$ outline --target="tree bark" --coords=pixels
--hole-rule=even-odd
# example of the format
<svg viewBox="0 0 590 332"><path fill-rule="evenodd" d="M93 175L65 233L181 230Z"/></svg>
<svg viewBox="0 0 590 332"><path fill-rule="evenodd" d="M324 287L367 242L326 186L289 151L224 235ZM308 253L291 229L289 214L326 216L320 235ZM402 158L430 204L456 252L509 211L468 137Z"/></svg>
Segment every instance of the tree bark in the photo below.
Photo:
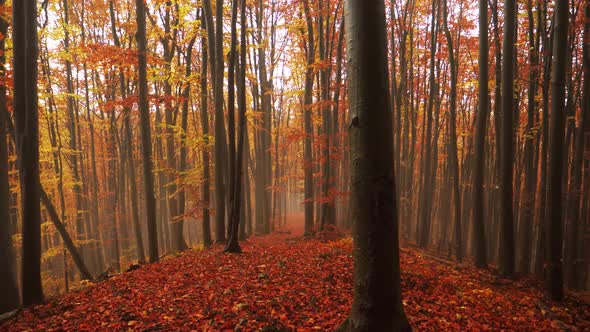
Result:
<svg viewBox="0 0 590 332"><path fill-rule="evenodd" d="M230 236L225 251L228 252L242 252L238 241L239 237L239 233L240 217L242 216L243 194L242 188L243 168L244 136L244 128L246 124L246 27L245 4L246 0L240 0L240 7L241 14L240 19L241 32L240 39L240 51L238 71L238 108L239 112L238 117L238 138L235 165L235 172L233 175L234 189L232 205L230 213ZM233 14L238 14L235 10Z"/></svg>
<svg viewBox="0 0 590 332"><path fill-rule="evenodd" d="M461 205L461 194L459 182L459 165L457 153L457 130L456 126L457 82L458 60L455 56L453 39L448 24L448 11L447 0L444 0L444 7L443 20L448 47L448 57L451 75L450 82L450 88L449 123L449 160L450 174L452 178L454 211L454 230L455 248L457 261L461 262L463 253L462 244L461 219L462 214Z"/></svg>
<svg viewBox="0 0 590 332"><path fill-rule="evenodd" d="M487 259L484 216L484 189L483 185L484 177L485 141L487 123L489 106L489 89L488 85L489 77L488 13L488 9L487 0L479 0L479 94L478 98L479 105L476 117L475 142L475 154L473 200L473 212L472 216L473 228L474 233L472 238L475 251L475 266L482 269L487 267Z"/></svg>
<svg viewBox="0 0 590 332"><path fill-rule="evenodd" d="M203 169L202 196L203 212L202 221L203 243L204 247L209 247L212 242L210 226L210 174L209 137L208 99L207 82L207 59L208 51L207 40L204 36L201 40L202 57L201 60L201 75L200 79L201 97L201 110L200 114L202 133L205 145L202 151ZM202 23L202 27L209 29L205 22L209 25L209 21L203 20Z"/></svg>
<svg viewBox="0 0 590 332"><path fill-rule="evenodd" d="M514 255L513 204L513 121L512 121L514 110L514 72L515 34L516 36L515 26L516 4L515 0L505 0L504 5L504 28L503 47L502 70L502 113L503 117L501 142L502 146L501 169L501 190L500 211L501 222L500 269L503 276L511 278L514 277L515 259Z"/></svg>
<svg viewBox="0 0 590 332"><path fill-rule="evenodd" d="M354 230L355 273L353 305L349 317L339 329L345 331L411 331L403 310L401 298L398 234L398 222L395 189L392 117L388 85L385 16L384 2L376 0L346 0L345 4L348 68L348 86L351 115L350 129L352 202Z"/></svg>
<svg viewBox="0 0 590 332"><path fill-rule="evenodd" d="M22 304L26 306L41 303L43 299L43 295L41 279L41 223L40 200L39 151L39 132L37 82L37 59L38 55L37 34L37 2L33 0L14 1L12 8L13 30L12 38L13 42L13 109L16 127L15 134L19 159L18 163L21 191L22 241L22 272L21 276L22 298Z"/></svg>
<svg viewBox="0 0 590 332"><path fill-rule="evenodd" d="M9 201L10 190L9 183L8 144L7 140L8 130L8 114L6 104L6 95L7 89L5 84L1 83L0 86L0 268L0 292L2 295L0 298L0 314L14 310L20 305L20 298L16 280L16 260L14 248L12 242L12 233L10 225L10 210ZM6 58L5 53L5 40L3 37L0 41L0 82L4 82L6 78L5 71ZM0 35L6 36L8 24L4 18L0 18ZM5 0L0 0L0 7L5 6Z"/></svg>
<svg viewBox="0 0 590 332"><path fill-rule="evenodd" d="M304 0L303 2L307 28L307 51L306 53L307 63L304 92L304 126L305 130L304 151L304 197L305 219L305 235L311 235L314 231L314 221L313 182L312 138L313 129L312 122L313 84L313 70L312 66L315 61L314 36L312 17L310 13L308 0Z"/></svg>
<svg viewBox="0 0 590 332"><path fill-rule="evenodd" d="M567 152L564 154L565 102L565 76L567 57L568 15L568 0L563 0L556 1L554 29L552 69L551 82L551 116L549 150L546 212L545 216L547 256L546 271L546 285L548 293L552 300L560 301L564 298L562 256L562 240L563 234L562 221L562 196L563 158L567 158Z"/></svg>
<svg viewBox="0 0 590 332"><path fill-rule="evenodd" d="M146 29L145 4L143 0L136 0L137 39L138 47L139 97L138 105L140 117L141 141L143 162L144 180L144 189L148 234L148 243L149 261L152 263L159 261L156 216L156 203L154 191L153 168L151 145L151 135L148 96L147 75L147 52Z"/></svg>

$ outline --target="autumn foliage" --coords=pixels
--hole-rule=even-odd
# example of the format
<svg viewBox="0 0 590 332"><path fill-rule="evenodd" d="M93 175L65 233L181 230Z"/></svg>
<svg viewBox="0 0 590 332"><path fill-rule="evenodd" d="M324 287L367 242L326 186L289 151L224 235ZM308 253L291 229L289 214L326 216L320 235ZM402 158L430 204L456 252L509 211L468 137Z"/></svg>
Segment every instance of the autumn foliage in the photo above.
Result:
<svg viewBox="0 0 590 332"><path fill-rule="evenodd" d="M263 237L255 237L243 243L244 254L223 254L221 245L204 251L192 250L134 271L123 273L110 279L51 300L46 304L25 309L15 319L0 325L0 330L15 331L39 330L48 331L169 331L182 330L213 331L327 331L335 328L345 319L352 302L352 241L349 236L333 241L326 241L319 238L305 239L296 230L279 232ZM590 329L590 304L580 295L571 295L561 304L549 302L544 297L537 281L530 279L511 281L499 278L494 272L477 270L469 264L458 265L414 248L406 248L401 251L403 302L407 316L416 331L497 331L501 330L554 331L566 330L581 331Z"/></svg>

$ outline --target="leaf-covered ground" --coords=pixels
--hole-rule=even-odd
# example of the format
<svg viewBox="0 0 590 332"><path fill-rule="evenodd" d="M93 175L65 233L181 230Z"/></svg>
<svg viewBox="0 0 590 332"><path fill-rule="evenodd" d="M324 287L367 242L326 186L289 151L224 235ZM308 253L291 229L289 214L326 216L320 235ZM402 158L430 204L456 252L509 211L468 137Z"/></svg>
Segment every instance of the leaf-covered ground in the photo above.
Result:
<svg viewBox="0 0 590 332"><path fill-rule="evenodd" d="M17 318L0 325L0 330L15 331L289 331L326 331L335 328L345 319L352 301L352 242L350 238L329 242L318 238L305 240L295 234L279 233L264 237L256 237L243 243L244 254L224 254L220 245L205 251L188 251L180 256L113 277L109 280L51 300L47 304L23 310ZM403 249L401 255L405 311L414 329L420 331L492 331L507 330L530 331L590 331L590 305L578 296L569 295L564 304L548 303L534 281L528 279L514 282L497 278L492 273L479 271L469 266L457 267L413 249Z"/></svg>

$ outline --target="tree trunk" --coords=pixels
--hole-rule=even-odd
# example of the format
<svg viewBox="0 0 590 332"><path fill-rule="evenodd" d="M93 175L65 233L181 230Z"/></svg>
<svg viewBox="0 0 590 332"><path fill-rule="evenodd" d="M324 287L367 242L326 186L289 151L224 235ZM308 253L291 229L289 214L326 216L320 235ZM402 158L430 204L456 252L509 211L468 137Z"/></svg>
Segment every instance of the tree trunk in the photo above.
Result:
<svg viewBox="0 0 590 332"><path fill-rule="evenodd" d="M479 0L479 7L479 98L479 105L476 117L475 142L475 158L473 188L473 232L472 242L475 249L475 266L482 269L487 267L487 259L484 216L484 188L483 184L484 178L485 142L489 103L489 87L488 89L489 74L488 70L489 62L488 27L488 9L487 0Z"/></svg>
<svg viewBox="0 0 590 332"><path fill-rule="evenodd" d="M398 221L395 194L393 138L391 106L388 87L385 21L385 8L384 1L346 0L345 5L348 66L348 83L351 117L350 121L352 205L353 210L355 266L354 293L352 309L348 318L339 329L345 331L411 331L403 310L401 298L398 234Z"/></svg>
<svg viewBox="0 0 590 332"><path fill-rule="evenodd" d="M501 169L501 187L500 214L501 222L500 269L503 276L511 278L514 277L515 258L514 253L513 206L513 124L512 119L514 111L514 69L515 35L516 37L515 26L516 4L515 0L505 0L504 9L504 28L503 47L502 70L502 113L503 117L501 142L502 146Z"/></svg>
<svg viewBox="0 0 590 332"><path fill-rule="evenodd" d="M546 285L548 293L552 300L560 301L564 298L562 256L562 195L563 159L567 157L567 151L564 155L564 131L566 114L564 113L565 103L565 80L568 27L568 0L556 1L553 46L553 62L551 80L551 117L549 149L548 171L546 212L545 217L547 257L546 270Z"/></svg>
<svg viewBox="0 0 590 332"><path fill-rule="evenodd" d="M41 224L40 201L39 150L38 98L37 91L37 59L38 55L37 34L37 2L33 0L14 1L12 8L13 30L12 38L13 42L13 109L16 128L15 132L19 161L19 174L21 190L22 242L22 272L21 276L22 302L25 306L42 303L43 295L41 279Z"/></svg>
<svg viewBox="0 0 590 332"><path fill-rule="evenodd" d="M312 17L310 13L308 0L304 0L303 2L307 28L307 51L306 53L307 63L304 92L304 126L305 130L304 151L304 197L305 219L305 235L311 235L314 231L314 222L313 218L314 214L313 189L313 170L312 147L312 135L313 131L312 124L313 83L313 70L312 66L315 61L314 36Z"/></svg>
<svg viewBox="0 0 590 332"><path fill-rule="evenodd" d="M64 224L60 221L57 213L46 192L41 187L40 192L40 196L41 200L45 207L55 227L58 231L64 242L76 266L80 272L81 278L83 280L92 280L92 276L83 260L81 255L79 251L75 246L75 245L66 229Z"/></svg>
<svg viewBox="0 0 590 332"><path fill-rule="evenodd" d="M233 175L234 189L232 205L230 213L230 236L225 251L228 252L242 252L238 241L239 233L240 218L242 214L243 191L242 191L244 139L244 128L246 124L246 25L245 4L246 0L240 0L240 6L241 15L240 18L241 33L240 38L240 53L238 71L238 112L238 138L235 165L235 172ZM234 14L237 15L237 10L234 10Z"/></svg>
<svg viewBox="0 0 590 332"><path fill-rule="evenodd" d="M421 248L425 248L429 242L431 219L431 213L433 182L431 175L432 161L432 114L434 106L434 96L437 89L435 81L435 55L437 48L438 20L437 7L437 1L433 0L432 5L431 39L430 52L430 72L429 81L430 91L428 95L428 103L426 113L426 129L423 135L424 141L424 149L421 196L421 202L419 206L419 211L418 230L416 233L418 237L418 243Z"/></svg>
<svg viewBox="0 0 590 332"><path fill-rule="evenodd" d="M0 86L0 268L0 293L3 295L0 298L0 314L14 310L19 306L20 298L16 281L16 258L11 238L12 234L9 213L10 209L9 202L10 189L9 184L8 144L7 140L8 130L8 121L9 117L6 106L6 85L3 83ZM0 41L0 82L6 82L5 67L6 62L5 49L5 40L3 37ZM8 25L6 19L0 19L0 35L6 36ZM0 7L5 6L5 0L0 0Z"/></svg>
<svg viewBox="0 0 590 332"><path fill-rule="evenodd" d="M451 86L450 88L449 125L449 160L450 174L453 180L453 192L454 214L455 221L454 224L454 233L456 257L459 262L461 262L463 253L462 244L461 219L462 214L461 205L461 195L459 181L459 166L457 152L456 103L457 105L457 82L458 60L455 56L453 39L448 24L448 11L447 0L444 0L444 7L443 20L448 47L448 57L451 75L450 82Z"/></svg>
<svg viewBox="0 0 590 332"><path fill-rule="evenodd" d="M153 166L151 146L150 120L149 111L147 77L147 52L145 6L144 0L136 0L137 38L138 47L139 97L138 103L140 118L141 140L143 162L144 180L144 189L148 234L148 243L149 261L152 263L159 261L156 216L156 203L154 191L153 170Z"/></svg>
<svg viewBox="0 0 590 332"><path fill-rule="evenodd" d="M188 118L190 91L191 86L189 80L192 73L192 53L194 44L196 41L196 37L193 37L188 44L185 59L185 77L187 80L183 93L183 97L181 126L182 130L181 137L179 170L183 175L187 170L187 144ZM183 233L185 213L186 197L186 184L183 180L183 185L178 195L178 217L182 221L176 221L174 228L175 232L176 246L176 250L186 250L188 247L184 239Z"/></svg>
<svg viewBox="0 0 590 332"><path fill-rule="evenodd" d="M210 173L209 142L209 130L208 107L207 97L208 93L207 86L207 61L208 49L206 37L201 38L201 47L202 51L200 84L201 92L201 110L200 114L202 133L205 145L202 150L203 170L202 196L203 212L202 221L203 243L204 247L209 247L212 242L210 226ZM205 20L204 19L201 26L208 28L205 24Z"/></svg>
<svg viewBox="0 0 590 332"><path fill-rule="evenodd" d="M519 256L518 269L520 272L527 273L530 271L530 267L532 240L532 227L533 213L535 198L535 179L533 154L534 152L534 143L535 135L533 131L535 124L534 116L536 111L537 65L537 53L534 32L534 18L533 14L532 1L528 1L527 5L527 9L529 24L528 30L530 67L529 72L528 101L528 109L526 131L524 137L524 188L522 192L519 222L519 232L518 230L520 252Z"/></svg>
<svg viewBox="0 0 590 332"><path fill-rule="evenodd" d="M87 234L84 229L86 214L84 210L82 183L84 181L81 177L78 159L79 149L78 151L77 136L76 103L73 81L72 64L69 58L70 54L69 37L69 7L68 0L63 0L62 3L64 34L63 44L66 55L65 65L66 73L67 108L68 118L69 143L70 155L70 164L72 169L74 199L75 198L76 233L78 241L84 241ZM89 257L85 249L89 245L83 245L81 247L83 256Z"/></svg>

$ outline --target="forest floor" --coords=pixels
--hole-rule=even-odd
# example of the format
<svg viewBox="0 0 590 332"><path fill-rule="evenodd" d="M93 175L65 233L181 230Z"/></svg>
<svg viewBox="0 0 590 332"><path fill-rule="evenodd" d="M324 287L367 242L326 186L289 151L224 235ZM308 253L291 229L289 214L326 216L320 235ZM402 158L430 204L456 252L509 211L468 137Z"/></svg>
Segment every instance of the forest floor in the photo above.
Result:
<svg viewBox="0 0 590 332"><path fill-rule="evenodd" d="M225 254L221 245L202 251L191 250L157 263L115 276L110 279L49 300L46 304L24 309L17 317L0 325L1 331L275 331L329 331L338 326L346 317L352 302L352 241L350 237L337 238L331 234L322 234L311 239L302 238L301 225L263 237L254 237L242 243L243 254ZM413 248L401 250L403 301L408 318L415 331L486 331L512 330L525 331L590 331L590 303L583 295L569 293L564 303L552 303L545 298L538 282L529 278L512 281L499 278L493 271L479 271L469 264L457 265ZM290 220L299 225L299 216Z"/></svg>

